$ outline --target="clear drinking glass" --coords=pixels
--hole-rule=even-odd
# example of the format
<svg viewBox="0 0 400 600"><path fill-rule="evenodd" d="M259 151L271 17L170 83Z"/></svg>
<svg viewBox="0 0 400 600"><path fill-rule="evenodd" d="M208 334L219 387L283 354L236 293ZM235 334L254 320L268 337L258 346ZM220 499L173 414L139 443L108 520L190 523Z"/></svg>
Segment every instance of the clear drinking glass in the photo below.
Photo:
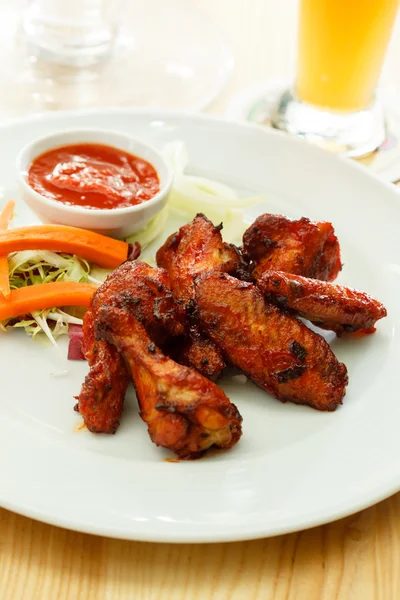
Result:
<svg viewBox="0 0 400 600"><path fill-rule="evenodd" d="M221 91L233 67L232 56L219 31L209 19L190 2L183 0L12 0L0 0L0 118L60 109L114 106L165 108L196 110L203 108Z"/></svg>
<svg viewBox="0 0 400 600"><path fill-rule="evenodd" d="M385 139L386 133L383 109L376 95L376 88L400 0L300 0L297 73L294 88L283 93L272 117L273 126L299 136L337 152L345 153L349 156L362 156L376 149Z"/></svg>

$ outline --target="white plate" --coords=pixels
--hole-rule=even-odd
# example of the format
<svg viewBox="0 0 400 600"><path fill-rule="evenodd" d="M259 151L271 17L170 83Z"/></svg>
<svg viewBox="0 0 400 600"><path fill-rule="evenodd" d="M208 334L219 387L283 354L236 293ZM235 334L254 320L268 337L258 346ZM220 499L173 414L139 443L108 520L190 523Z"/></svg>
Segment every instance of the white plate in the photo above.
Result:
<svg viewBox="0 0 400 600"><path fill-rule="evenodd" d="M399 490L400 482L399 324L400 320L400 199L397 191L354 163L341 160L300 141L256 127L234 124L211 118L163 113L124 111L103 111L91 113L59 114L7 125L0 129L0 178L5 198L16 197L14 162L19 148L36 137L82 126L130 132L159 147L178 138L186 142L194 170L233 184L243 192L268 192L270 200L265 209L293 216L333 221L341 243L344 266L339 282L367 290L387 305L389 317L378 324L377 334L353 340L331 341L335 353L349 366L350 382L343 406L334 413L320 413L309 408L280 403L252 385L225 379L223 387L242 412L244 435L236 448L198 461L174 463L164 461L167 453L151 444L136 411L134 396L129 397L120 428L115 436L95 435L77 429L78 418L72 409L87 365L71 363L68 376L53 377L54 355L48 347L36 345L23 334L13 333L0 338L0 505L25 515L80 531L148 541L191 542L239 540L283 533L327 522L363 508ZM17 224L33 222L30 214L19 202Z"/></svg>

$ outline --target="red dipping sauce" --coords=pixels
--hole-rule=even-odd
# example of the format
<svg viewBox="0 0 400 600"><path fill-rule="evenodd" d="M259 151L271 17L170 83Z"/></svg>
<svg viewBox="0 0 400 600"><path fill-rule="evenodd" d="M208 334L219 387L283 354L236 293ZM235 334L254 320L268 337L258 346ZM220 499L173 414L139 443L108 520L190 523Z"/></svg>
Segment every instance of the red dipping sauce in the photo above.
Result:
<svg viewBox="0 0 400 600"><path fill-rule="evenodd" d="M110 209L128 207L139 204L154 197L160 190L158 174L153 166L145 160L113 147L99 144L88 143L64 146L45 152L34 160L28 169L28 183L35 191L48 198L65 204L94 209Z"/></svg>

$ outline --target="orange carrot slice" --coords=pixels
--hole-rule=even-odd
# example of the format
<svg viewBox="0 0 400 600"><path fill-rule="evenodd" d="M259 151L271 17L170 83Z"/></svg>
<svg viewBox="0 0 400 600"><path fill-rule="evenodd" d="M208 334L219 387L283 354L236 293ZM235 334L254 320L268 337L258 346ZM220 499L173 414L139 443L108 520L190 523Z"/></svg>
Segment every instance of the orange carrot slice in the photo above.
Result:
<svg viewBox="0 0 400 600"><path fill-rule="evenodd" d="M10 294L9 269L7 256L0 256L0 291L5 298L9 298Z"/></svg>
<svg viewBox="0 0 400 600"><path fill-rule="evenodd" d="M8 228L9 223L13 216L15 207L15 203L14 200L9 200L6 204L3 210L0 214L0 230L4 230Z"/></svg>
<svg viewBox="0 0 400 600"><path fill-rule="evenodd" d="M7 255L0 255L0 291L6 299L10 297L9 271ZM12 217L14 213L15 203L13 200L8 201L0 215L0 230L6 230Z"/></svg>
<svg viewBox="0 0 400 600"><path fill-rule="evenodd" d="M0 231L0 255L8 254L16 251L29 250L50 250L56 252L63 252L76 255L91 262L95 263L102 267L114 269L128 258L129 247L128 243L83 229L67 226L52 224L17 228L4 232Z"/></svg>
<svg viewBox="0 0 400 600"><path fill-rule="evenodd" d="M12 289L8 300L0 297L0 321L19 316L38 310L43 310L48 308L72 306L88 307L92 296L97 288L93 285L85 283L65 282L55 282L28 286L13 291Z"/></svg>

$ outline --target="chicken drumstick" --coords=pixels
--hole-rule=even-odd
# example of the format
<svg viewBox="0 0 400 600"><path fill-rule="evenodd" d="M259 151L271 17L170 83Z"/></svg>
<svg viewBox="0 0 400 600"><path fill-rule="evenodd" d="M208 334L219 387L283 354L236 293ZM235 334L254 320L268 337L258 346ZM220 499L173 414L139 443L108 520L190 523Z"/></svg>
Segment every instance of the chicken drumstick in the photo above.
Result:
<svg viewBox="0 0 400 600"><path fill-rule="evenodd" d="M98 311L96 317L96 337L114 345L117 351L123 356L136 390L142 419L147 423L150 437L155 444L173 450L181 459L198 458L210 447L231 448L241 437L241 417L236 407L229 400L219 387L194 370L178 364L166 357L152 341L141 324L130 314L117 308L103 306Z"/></svg>
<svg viewBox="0 0 400 600"><path fill-rule="evenodd" d="M133 314L144 326L153 340L163 348L171 336L179 336L184 334L184 317L177 307L168 286L168 277L166 272L161 269L154 268L141 261L128 261L111 273L103 285L98 288L93 296L90 308L85 315L83 329L83 352L91 368L82 386L77 407L89 430L93 432L115 433L118 426L127 387L129 383L129 377L123 360L112 346L102 340L96 340L94 334L94 324L98 310L104 305L117 306Z"/></svg>

